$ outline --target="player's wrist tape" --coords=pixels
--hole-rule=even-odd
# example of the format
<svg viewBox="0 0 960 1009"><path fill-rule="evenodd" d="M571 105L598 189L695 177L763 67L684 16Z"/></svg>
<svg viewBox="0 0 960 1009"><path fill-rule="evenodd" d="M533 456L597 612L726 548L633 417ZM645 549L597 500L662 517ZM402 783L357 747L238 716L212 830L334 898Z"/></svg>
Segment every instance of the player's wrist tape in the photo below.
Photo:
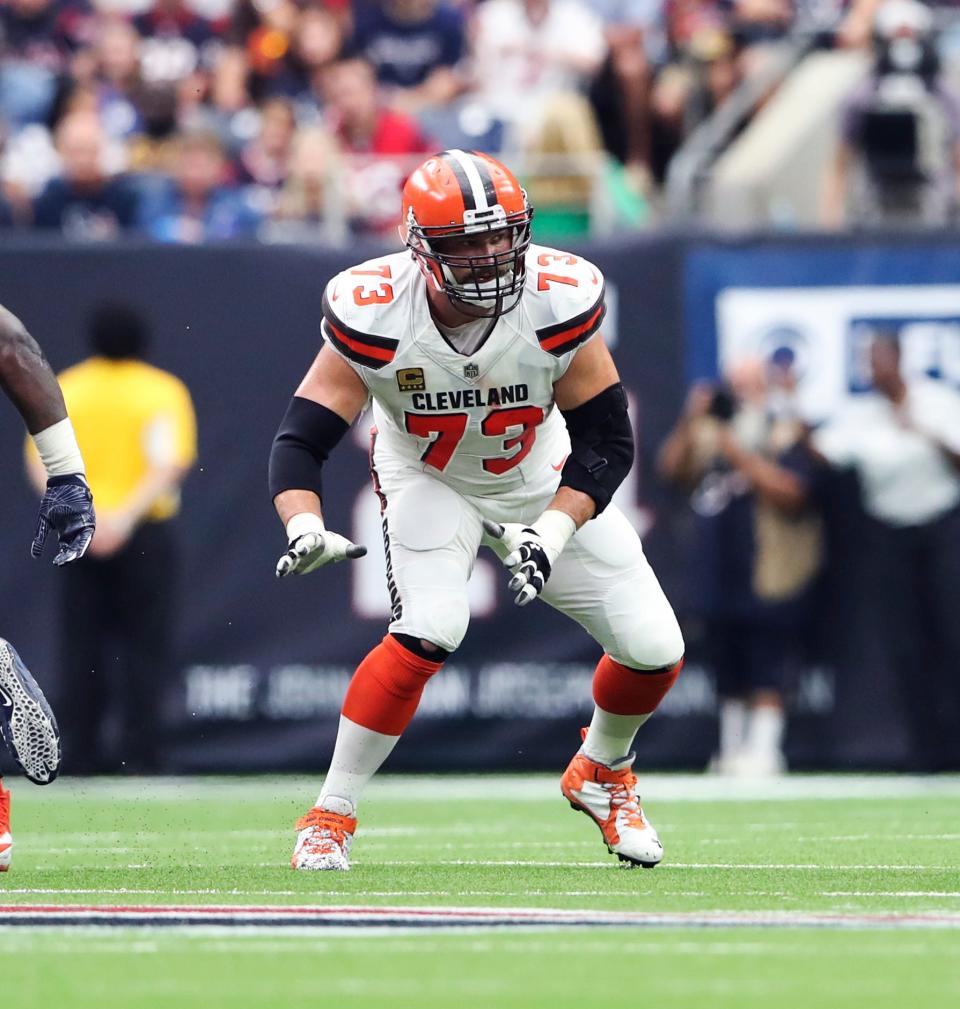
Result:
<svg viewBox="0 0 960 1009"><path fill-rule="evenodd" d="M586 494L595 501L597 515L605 509L632 466L634 455L633 433L627 410L627 399L622 384L616 383L578 407L563 414L571 439L571 452L561 472L560 486L566 486Z"/></svg>
<svg viewBox="0 0 960 1009"><path fill-rule="evenodd" d="M48 477L66 476L85 473L85 467L70 418L65 418L31 437L44 466Z"/></svg>
<svg viewBox="0 0 960 1009"><path fill-rule="evenodd" d="M322 500L321 468L331 452L349 428L349 424L335 412L311 400L295 396L291 401L274 440L269 459L269 488L272 499L285 490L297 489L315 492Z"/></svg>
<svg viewBox="0 0 960 1009"><path fill-rule="evenodd" d="M316 533L321 535L326 531L322 519L317 514L306 512L294 514L287 522L285 528L288 542L292 543L301 536L310 533Z"/></svg>
<svg viewBox="0 0 960 1009"><path fill-rule="evenodd" d="M555 551L555 556L559 555L568 541L577 530L576 522L570 515L557 509L548 509L533 523L532 527L548 547Z"/></svg>

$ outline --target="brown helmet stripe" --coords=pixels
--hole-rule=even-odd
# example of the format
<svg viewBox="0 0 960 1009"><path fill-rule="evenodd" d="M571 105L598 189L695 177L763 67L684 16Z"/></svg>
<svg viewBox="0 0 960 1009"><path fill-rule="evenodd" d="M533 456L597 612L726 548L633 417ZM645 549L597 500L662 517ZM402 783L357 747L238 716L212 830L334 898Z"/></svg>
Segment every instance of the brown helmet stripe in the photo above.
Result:
<svg viewBox="0 0 960 1009"><path fill-rule="evenodd" d="M474 210L477 206L470 181L461 163L451 152L447 151L441 155L444 162L454 173L460 188L465 210Z"/></svg>
<svg viewBox="0 0 960 1009"><path fill-rule="evenodd" d="M500 202L494 181L491 173L489 164L484 158L480 157L476 151L471 151L470 155L483 184L484 192L488 206L491 207Z"/></svg>

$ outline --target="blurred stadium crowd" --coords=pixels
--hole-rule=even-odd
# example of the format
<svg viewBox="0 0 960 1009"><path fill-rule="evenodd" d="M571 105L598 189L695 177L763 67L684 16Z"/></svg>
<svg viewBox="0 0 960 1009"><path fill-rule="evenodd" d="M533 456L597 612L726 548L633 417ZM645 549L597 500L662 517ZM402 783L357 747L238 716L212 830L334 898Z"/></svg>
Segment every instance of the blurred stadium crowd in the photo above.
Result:
<svg viewBox="0 0 960 1009"><path fill-rule="evenodd" d="M425 152L451 147L477 148L509 158L529 185L542 232L571 235L595 232L598 216L614 227L638 227L654 219L671 159L694 129L750 77L762 73L778 43L799 33L828 48L867 49L873 40L879 0L481 0L5 0L0 5L0 221L8 227L58 230L72 239L100 240L126 233L181 244L238 238L343 242L356 235L388 236L396 223L399 186ZM888 40L931 35L932 26L903 11L913 0L892 0L901 13L888 19ZM883 145L891 131L855 123L852 113L845 121L845 140ZM927 71L927 50L900 46L892 58ZM833 168L835 192L849 166L849 156ZM960 128L948 96L950 140ZM828 216L842 218L833 196ZM893 139L903 153L903 131Z"/></svg>

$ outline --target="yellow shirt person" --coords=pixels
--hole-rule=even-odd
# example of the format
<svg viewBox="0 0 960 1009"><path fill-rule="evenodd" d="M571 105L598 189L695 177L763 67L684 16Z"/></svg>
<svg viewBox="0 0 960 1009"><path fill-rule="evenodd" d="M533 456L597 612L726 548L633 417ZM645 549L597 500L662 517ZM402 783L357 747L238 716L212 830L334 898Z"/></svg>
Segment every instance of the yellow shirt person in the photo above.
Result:
<svg viewBox="0 0 960 1009"><path fill-rule="evenodd" d="M189 392L180 379L142 360L148 339L147 321L129 306L101 305L90 319L89 334L92 356L60 374L60 381L84 458L97 513L97 530L86 557L58 579L59 615L60 726L64 742L64 766L70 773L151 772L162 768L162 692L177 669L177 613L179 606L179 545L172 520L180 508L180 484L197 456L195 415Z"/></svg>
<svg viewBox="0 0 960 1009"><path fill-rule="evenodd" d="M138 338L128 346L110 344L111 333L120 331L115 317L104 327L105 312L116 316L120 309L100 310L100 330L106 330L107 338L100 353L60 373L59 380L86 463L88 481L95 499L100 529L90 552L94 556L108 555L121 547L141 521L163 521L176 515L180 505L179 484L197 458L196 423L192 400L184 383L175 376L139 359L143 342ZM28 444L30 472L36 473L36 455ZM135 320L131 317L121 319L128 337Z"/></svg>
<svg viewBox="0 0 960 1009"><path fill-rule="evenodd" d="M64 371L59 377L69 409L75 410L74 426L87 461L87 478L99 509L107 515L127 508L152 471L173 468L187 471L196 459L196 424L191 398L184 384L177 377L141 361L94 357ZM165 520L179 511L179 492L175 486L159 490L143 514L146 520Z"/></svg>

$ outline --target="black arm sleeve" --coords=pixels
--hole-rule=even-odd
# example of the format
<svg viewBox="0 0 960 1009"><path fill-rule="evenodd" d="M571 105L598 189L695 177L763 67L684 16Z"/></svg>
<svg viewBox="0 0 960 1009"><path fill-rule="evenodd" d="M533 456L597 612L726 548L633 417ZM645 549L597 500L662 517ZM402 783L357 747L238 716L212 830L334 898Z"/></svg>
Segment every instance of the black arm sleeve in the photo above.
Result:
<svg viewBox="0 0 960 1009"><path fill-rule="evenodd" d="M563 413L571 439L571 452L562 470L560 484L585 493L593 499L596 505L596 514L600 514L608 505L615 491L627 475L633 463L634 447L632 428L628 414L626 394L621 383L616 383L575 409Z"/></svg>
<svg viewBox="0 0 960 1009"><path fill-rule="evenodd" d="M349 424L335 412L311 400L297 396L293 397L273 442L269 460L268 478L271 500L285 490L298 489L312 491L322 499L321 467L331 452L349 428Z"/></svg>

